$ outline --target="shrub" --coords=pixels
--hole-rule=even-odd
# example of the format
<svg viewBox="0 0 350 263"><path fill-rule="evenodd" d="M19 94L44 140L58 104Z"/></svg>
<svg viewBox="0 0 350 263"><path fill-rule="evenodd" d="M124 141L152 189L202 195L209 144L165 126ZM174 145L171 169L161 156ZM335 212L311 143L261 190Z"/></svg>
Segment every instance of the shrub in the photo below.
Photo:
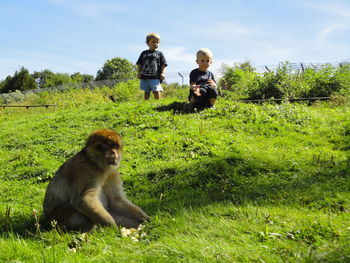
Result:
<svg viewBox="0 0 350 263"><path fill-rule="evenodd" d="M302 71L293 71L289 62L281 63L275 71L267 72L261 74L256 72L248 62L241 64L237 64L233 67L223 66L223 75L219 83L222 88L233 92L232 97L236 99L259 99L280 98L282 99L308 97L328 97L336 95L346 96L350 96L350 65L344 65L340 67L334 67L330 65L325 65L319 69L310 67Z"/></svg>
<svg viewBox="0 0 350 263"><path fill-rule="evenodd" d="M249 90L257 84L257 79L259 75L251 65L249 61L243 63L237 63L232 67L225 65L222 66L223 77L219 80L219 85L223 90L227 90L232 91L235 95L232 97L239 99L246 98Z"/></svg>
<svg viewBox="0 0 350 263"><path fill-rule="evenodd" d="M318 70L316 69L307 69L304 73L305 80L306 80L310 87L309 96L312 97L325 97L329 96L334 92L338 92L340 89L340 84L336 76L336 69L330 65L327 65Z"/></svg>
<svg viewBox="0 0 350 263"><path fill-rule="evenodd" d="M301 97L307 94L308 87L302 79L300 71L292 74L290 64L286 62L281 64L276 70L277 71L266 72L261 75L255 79L255 85L251 85L247 95L248 95L249 99L256 99L279 98L296 98Z"/></svg>

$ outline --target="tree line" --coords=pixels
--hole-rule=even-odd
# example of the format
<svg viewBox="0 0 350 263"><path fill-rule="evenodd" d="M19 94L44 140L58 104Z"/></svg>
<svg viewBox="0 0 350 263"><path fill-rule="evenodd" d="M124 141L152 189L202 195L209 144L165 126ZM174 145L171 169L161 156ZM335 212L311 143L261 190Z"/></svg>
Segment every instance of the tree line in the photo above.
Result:
<svg viewBox="0 0 350 263"><path fill-rule="evenodd" d="M40 71L35 71L31 75L28 70L23 66L11 76L7 76L4 80L0 82L0 93L7 93L17 91L23 91L57 86L72 83L81 83L85 82L88 83L94 81L112 79L118 80L136 78L136 68L131 62L123 58L116 57L106 61L100 70L97 71L96 77L88 74L82 74L79 72L73 74L63 73L55 73L48 69Z"/></svg>
<svg viewBox="0 0 350 263"><path fill-rule="evenodd" d="M338 67L327 64L320 67L307 67L300 70L293 70L289 62L281 63L275 70L262 73L257 72L250 62L248 61L242 63L237 63L233 66L222 65L222 76L219 80L219 87L223 90L230 90L229 94L235 99L259 99L280 98L284 99L318 97L328 97L337 94L350 97L350 64L344 64ZM62 73L55 73L47 69L30 74L27 69L23 67L12 76L7 76L6 79L0 82L0 93L6 93L13 92L17 90L22 91L40 88L52 87L72 83L80 83L104 80L120 80L136 78L136 70L135 65L126 59L116 57L106 61L100 70L97 71L96 78L92 75L77 73L72 74Z"/></svg>

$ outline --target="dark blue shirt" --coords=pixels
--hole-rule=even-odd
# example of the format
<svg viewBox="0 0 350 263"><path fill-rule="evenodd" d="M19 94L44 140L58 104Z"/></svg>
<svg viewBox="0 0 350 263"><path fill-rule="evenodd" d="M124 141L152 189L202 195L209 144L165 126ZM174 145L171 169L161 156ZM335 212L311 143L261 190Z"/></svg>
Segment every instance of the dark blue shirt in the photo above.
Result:
<svg viewBox="0 0 350 263"><path fill-rule="evenodd" d="M190 74L190 84L193 83L197 83L195 84L203 86L205 85L209 82L207 81L211 79L215 82L215 78L213 73L209 71L202 71L197 68L197 69L192 70Z"/></svg>
<svg viewBox="0 0 350 263"><path fill-rule="evenodd" d="M160 77L161 69L163 65L167 66L167 63L165 58L162 52L157 50L153 51L148 50L144 50L140 55L136 63L138 65L140 65L140 71L142 80L143 79L159 79Z"/></svg>

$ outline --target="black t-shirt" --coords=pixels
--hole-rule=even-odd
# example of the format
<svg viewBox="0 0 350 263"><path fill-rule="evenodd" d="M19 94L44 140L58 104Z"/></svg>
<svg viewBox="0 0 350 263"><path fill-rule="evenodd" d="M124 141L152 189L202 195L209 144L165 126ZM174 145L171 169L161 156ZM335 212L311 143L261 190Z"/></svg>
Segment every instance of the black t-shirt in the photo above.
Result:
<svg viewBox="0 0 350 263"><path fill-rule="evenodd" d="M212 79L215 83L215 78L213 73L209 71L202 71L197 68L193 70L192 70L190 74L190 83L195 83L198 85L205 86L203 85L207 84L208 80Z"/></svg>
<svg viewBox="0 0 350 263"><path fill-rule="evenodd" d="M162 65L168 66L165 58L162 52L157 50L153 51L148 50L144 50L140 55L136 63L137 64L141 66L140 72L141 74L141 78L144 79L159 79Z"/></svg>

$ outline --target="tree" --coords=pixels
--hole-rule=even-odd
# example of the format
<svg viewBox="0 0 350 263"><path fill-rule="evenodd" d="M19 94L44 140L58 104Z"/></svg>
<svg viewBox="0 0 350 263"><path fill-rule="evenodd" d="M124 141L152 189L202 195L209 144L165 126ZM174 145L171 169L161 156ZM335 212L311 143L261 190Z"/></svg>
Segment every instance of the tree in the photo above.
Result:
<svg viewBox="0 0 350 263"><path fill-rule="evenodd" d="M37 88L37 84L35 81L34 77L29 74L28 70L23 67L19 70L21 71L16 71L13 77L9 76L7 76L7 77L2 85L1 93L6 93L13 92L17 90L22 91L28 90L35 89Z"/></svg>
<svg viewBox="0 0 350 263"><path fill-rule="evenodd" d="M87 83L88 82L92 82L94 80L94 76L89 74L82 74L83 79L84 80L82 81Z"/></svg>
<svg viewBox="0 0 350 263"><path fill-rule="evenodd" d="M78 72L76 73L75 73L71 75L71 79L73 83L90 82L94 80L94 76L92 75L86 74L82 74Z"/></svg>
<svg viewBox="0 0 350 263"><path fill-rule="evenodd" d="M131 62L126 59L122 59L122 58L117 57L106 61L101 70L98 70L96 78L96 80L102 80L111 79L120 80L134 78L136 77L136 71L135 67Z"/></svg>
<svg viewBox="0 0 350 263"><path fill-rule="evenodd" d="M51 71L47 69L44 70L40 72L34 72L32 76L36 79L39 84L40 88L53 87L73 82L69 74L67 73L54 73Z"/></svg>
<svg viewBox="0 0 350 263"><path fill-rule="evenodd" d="M0 86L0 93L5 93L4 88L7 82L11 80L13 78L11 76L7 76L5 80L1 81Z"/></svg>

